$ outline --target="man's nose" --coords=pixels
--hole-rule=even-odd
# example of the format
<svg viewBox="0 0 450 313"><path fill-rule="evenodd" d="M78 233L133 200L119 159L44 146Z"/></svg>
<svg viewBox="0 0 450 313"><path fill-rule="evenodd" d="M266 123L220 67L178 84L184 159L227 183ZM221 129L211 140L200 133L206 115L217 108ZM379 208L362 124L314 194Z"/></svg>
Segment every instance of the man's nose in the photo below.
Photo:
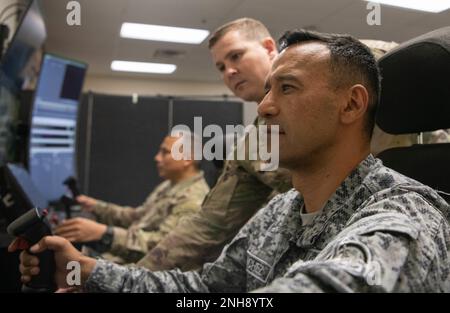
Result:
<svg viewBox="0 0 450 313"><path fill-rule="evenodd" d="M271 92L268 92L263 99L258 105L257 112L258 110L258 115L265 118L272 117L278 114L279 110L277 106L274 98Z"/></svg>
<svg viewBox="0 0 450 313"><path fill-rule="evenodd" d="M228 66L230 67L226 67L224 75L229 79L233 76L238 73L238 72L237 68L233 66Z"/></svg>

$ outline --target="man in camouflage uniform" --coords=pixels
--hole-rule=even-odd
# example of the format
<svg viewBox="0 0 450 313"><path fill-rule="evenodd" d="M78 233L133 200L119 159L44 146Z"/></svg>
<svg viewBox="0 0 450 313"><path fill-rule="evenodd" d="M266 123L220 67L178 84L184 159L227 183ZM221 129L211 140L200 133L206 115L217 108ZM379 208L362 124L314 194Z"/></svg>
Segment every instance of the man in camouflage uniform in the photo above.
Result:
<svg viewBox="0 0 450 313"><path fill-rule="evenodd" d="M141 206L136 208L119 206L82 195L77 198L84 208L95 215L98 222L83 218L75 218L66 221L56 229L55 234L62 236L73 242L86 242L95 241L93 245L99 251L110 251L102 256L120 263L135 262L142 258L145 253L152 248L183 219L199 211L204 198L209 191L209 188L195 161L191 160L175 160L171 152L172 147L179 137L167 136L163 141L155 158L159 175L166 180L158 185Z"/></svg>
<svg viewBox="0 0 450 313"><path fill-rule="evenodd" d="M261 161L239 160L230 160L225 163L223 171L216 184L206 198L200 212L183 221L137 264L155 271L176 268L187 270L200 268L205 262L215 260L225 245L235 236L238 231L255 213L259 209L275 195L287 191L292 187L290 173L282 168L275 171L261 171ZM264 96L264 81L270 69L273 60L277 53L276 44L267 29L261 22L248 18L242 18L221 26L211 37L209 41L209 46L215 65L220 72L224 82L235 95L246 101L260 102ZM264 122L257 119L254 124L258 125Z"/></svg>
<svg viewBox="0 0 450 313"><path fill-rule="evenodd" d="M153 272L140 268L127 268L102 260L97 261L83 256L64 239L56 237L46 237L31 249L32 253L50 249L54 251L57 262L56 279L60 287L66 287L66 263L73 260L80 262L84 290L92 292L240 292L248 291L269 292L367 292L450 292L450 207L433 189L387 168L370 154L370 140L379 93L379 71L373 56L365 46L350 36L330 35L304 31L293 31L284 35L281 47L285 49L276 60L266 82L266 96L259 106L259 113L270 125L279 125L280 163L290 169L295 189L274 198L247 223L226 247L216 261L204 265L201 271L182 272L178 270ZM29 281L30 275L36 273L36 258L25 251L21 253L23 281ZM15 242L9 250L18 248Z"/></svg>

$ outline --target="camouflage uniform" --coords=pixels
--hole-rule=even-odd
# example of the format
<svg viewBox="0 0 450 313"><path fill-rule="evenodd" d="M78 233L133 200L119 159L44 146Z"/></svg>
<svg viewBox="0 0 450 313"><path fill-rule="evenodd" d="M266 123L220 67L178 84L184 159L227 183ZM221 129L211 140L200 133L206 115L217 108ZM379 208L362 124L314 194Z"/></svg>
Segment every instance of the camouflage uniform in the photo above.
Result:
<svg viewBox="0 0 450 313"><path fill-rule="evenodd" d="M260 171L261 161L249 161L247 156L244 160L230 160L225 162L223 171L216 184L206 198L199 213L191 216L183 221L137 264L155 271L179 268L185 271L199 268L206 262L216 259L224 247L247 221L276 194L285 192L292 187L290 173L282 168L275 171ZM265 122L258 118L254 124L259 125ZM248 152L248 148L244 151Z"/></svg>
<svg viewBox="0 0 450 313"><path fill-rule="evenodd" d="M241 292L255 290L259 292L320 292L324 291L353 292L450 292L450 207L433 189L383 166L380 161L369 155L342 183L310 224L303 225L299 214L303 205L303 198L295 189L276 197L244 226L215 262L205 264L202 271L182 272L178 269L164 272L153 272L140 268L127 268L104 261L98 261L85 286L86 291L129 292Z"/></svg>
<svg viewBox="0 0 450 313"><path fill-rule="evenodd" d="M204 198L209 191L209 189L202 172L180 183L173 185L167 180L157 186L142 205L136 208L127 207L123 207L113 204L100 201L94 208L93 214L96 215L98 221L110 225L114 225L113 232L113 241L109 251L115 256L119 256L119 258L113 258L109 253L103 256L120 263L129 262L135 262L144 256L147 251L151 249L184 218L200 210L201 204Z"/></svg>

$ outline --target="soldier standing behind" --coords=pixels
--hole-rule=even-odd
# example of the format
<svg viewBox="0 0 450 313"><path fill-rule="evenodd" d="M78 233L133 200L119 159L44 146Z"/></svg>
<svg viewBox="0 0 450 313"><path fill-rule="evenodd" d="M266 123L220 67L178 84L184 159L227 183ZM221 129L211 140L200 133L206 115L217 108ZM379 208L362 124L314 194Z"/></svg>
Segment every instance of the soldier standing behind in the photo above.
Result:
<svg viewBox="0 0 450 313"><path fill-rule="evenodd" d="M215 259L224 247L236 234L243 225L266 203L275 195L289 190L292 186L290 174L287 170L265 171L260 170L261 161L240 160L230 160L225 163L223 171L216 184L206 198L200 212L183 221L137 264L155 271L176 268L187 270L200 268L204 263ZM222 76L224 82L235 95L246 101L260 102L264 96L264 81L271 67L274 58L278 55L276 44L266 27L259 21L249 18L242 18L224 25L214 32L209 41L209 47L215 65ZM254 124L258 125L264 122L258 118Z"/></svg>

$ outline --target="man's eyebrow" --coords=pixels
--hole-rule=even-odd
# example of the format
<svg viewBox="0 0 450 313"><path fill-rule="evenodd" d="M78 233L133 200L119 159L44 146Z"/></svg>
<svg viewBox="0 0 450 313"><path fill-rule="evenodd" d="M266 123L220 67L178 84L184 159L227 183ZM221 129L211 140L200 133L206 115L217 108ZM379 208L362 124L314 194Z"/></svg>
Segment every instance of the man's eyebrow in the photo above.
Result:
<svg viewBox="0 0 450 313"><path fill-rule="evenodd" d="M275 75L274 74L273 79L279 82L282 81L293 81L301 85L303 85L301 81L298 77L298 76L290 74L284 74L280 73L280 74Z"/></svg>
<svg viewBox="0 0 450 313"><path fill-rule="evenodd" d="M271 74L266 78L264 86L265 89L269 89L271 85L271 81L273 80L277 82L291 81L294 82L299 85L302 86L304 85L301 80L297 75L286 73L280 72L282 71L278 72L275 71L275 72Z"/></svg>
<svg viewBox="0 0 450 313"><path fill-rule="evenodd" d="M235 48L237 49L233 49L228 52L225 56L225 59L229 59L231 56L231 55L239 52L243 52L245 50L242 48Z"/></svg>
<svg viewBox="0 0 450 313"><path fill-rule="evenodd" d="M232 54L239 52L242 52L246 49L240 48L236 48L231 50L225 55L224 60L226 60L230 58ZM216 62L216 67L219 66L223 65L223 62L221 61Z"/></svg>

